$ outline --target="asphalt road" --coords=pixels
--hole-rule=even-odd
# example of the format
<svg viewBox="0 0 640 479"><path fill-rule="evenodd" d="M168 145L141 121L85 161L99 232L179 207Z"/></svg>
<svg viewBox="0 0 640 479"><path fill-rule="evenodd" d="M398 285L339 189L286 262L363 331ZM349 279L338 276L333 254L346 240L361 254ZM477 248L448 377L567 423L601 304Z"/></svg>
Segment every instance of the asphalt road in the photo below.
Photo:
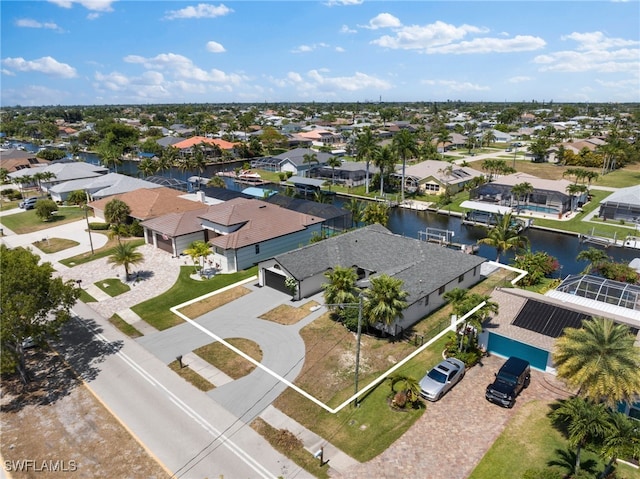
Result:
<svg viewBox="0 0 640 479"><path fill-rule="evenodd" d="M241 478L312 477L287 458L278 453L256 432L206 395L169 370L164 363L133 341L105 324L105 320L84 303L78 303L74 309L77 317L65 326L61 340L56 346L85 381L88 386L101 401L175 477L194 478L216 477Z"/></svg>

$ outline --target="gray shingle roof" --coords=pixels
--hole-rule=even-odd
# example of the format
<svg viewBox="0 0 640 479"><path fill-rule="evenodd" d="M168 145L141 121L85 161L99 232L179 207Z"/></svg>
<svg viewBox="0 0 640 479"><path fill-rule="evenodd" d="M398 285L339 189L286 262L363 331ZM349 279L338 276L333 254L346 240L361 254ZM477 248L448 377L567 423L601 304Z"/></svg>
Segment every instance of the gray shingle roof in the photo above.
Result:
<svg viewBox="0 0 640 479"><path fill-rule="evenodd" d="M484 262L485 258L467 254L415 239L403 237L392 233L381 225L372 225L367 227L345 233L277 256L276 260L292 275L299 281L328 270L336 266L347 267L355 266L379 274L386 274L404 280L404 288L409 294L409 303L437 289Z"/></svg>

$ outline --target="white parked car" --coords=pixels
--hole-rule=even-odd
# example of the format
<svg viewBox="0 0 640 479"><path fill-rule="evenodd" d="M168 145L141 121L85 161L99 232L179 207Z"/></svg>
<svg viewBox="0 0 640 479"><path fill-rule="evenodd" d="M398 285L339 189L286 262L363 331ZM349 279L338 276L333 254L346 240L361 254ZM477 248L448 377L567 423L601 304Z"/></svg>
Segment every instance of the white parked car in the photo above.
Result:
<svg viewBox="0 0 640 479"><path fill-rule="evenodd" d="M465 363L455 358L447 358L439 363L426 374L419 383L421 390L421 396L430 401L437 401L448 391L464 377L465 371Z"/></svg>

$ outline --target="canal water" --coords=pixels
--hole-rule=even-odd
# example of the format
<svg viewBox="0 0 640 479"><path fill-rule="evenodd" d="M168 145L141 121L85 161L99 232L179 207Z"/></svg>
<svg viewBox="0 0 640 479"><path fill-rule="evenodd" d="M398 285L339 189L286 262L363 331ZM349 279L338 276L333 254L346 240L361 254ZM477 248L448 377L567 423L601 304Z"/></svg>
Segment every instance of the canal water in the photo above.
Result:
<svg viewBox="0 0 640 479"><path fill-rule="evenodd" d="M453 231L453 242L463 244L474 244L486 236L486 228L464 225L457 216L392 207L387 227L394 233L413 238L420 238L420 232L425 231L427 227ZM529 240L532 251L544 251L556 258L561 266L554 276L563 278L571 274L578 274L587 266L586 262L575 260L579 252L593 245L581 243L576 236L530 228L522 232ZM640 250L617 247L611 247L604 250L614 260L627 264L640 255ZM232 171L243 164L244 160L233 164L209 166L203 173L203 177L211 177L219 171ZM138 177L137 162L126 160L118 168L118 172ZM190 176L198 175L198 172L186 172L174 169L161 175L185 181ZM490 260L496 260L496 249L486 245L480 245L478 254ZM99 158L93 153L81 153L81 159L92 164L100 164ZM225 179L229 188L235 190L243 190L247 185L239 185L229 179ZM513 251L501 255L501 262L508 264L513 258ZM341 207L345 201L337 197L333 203ZM31 145L25 144L29 150Z"/></svg>

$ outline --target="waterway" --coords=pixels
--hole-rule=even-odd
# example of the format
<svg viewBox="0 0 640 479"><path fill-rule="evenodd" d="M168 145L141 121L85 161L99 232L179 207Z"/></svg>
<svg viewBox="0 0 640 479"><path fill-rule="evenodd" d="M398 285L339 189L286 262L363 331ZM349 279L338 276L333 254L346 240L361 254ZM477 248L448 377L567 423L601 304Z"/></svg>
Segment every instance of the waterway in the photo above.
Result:
<svg viewBox="0 0 640 479"><path fill-rule="evenodd" d="M420 231L425 231L427 227L453 231L453 241L462 244L474 244L486 236L486 228L464 225L457 216L397 208L392 208L387 227L394 233L413 238L420 238ZM556 258L561 266L554 276L563 278L571 274L579 274L588 263L575 260L579 252L593 245L581 243L577 237L572 235L529 228L522 233L529 241L532 251L544 251ZM609 247L605 251L614 260L627 264L636 257L640 257L640 250L617 247ZM203 177L212 177L217 171L233 171L234 168L242 165L244 160L231 164L209 166L203 173ZM118 167L118 172L138 177L137 162L128 160ZM179 179L185 181L188 177L198 175L198 172L186 172L174 169L162 173L163 176ZM496 249L486 245L480 245L478 255L491 260L496 260ZM100 164L99 158L93 153L81 153L81 159L92 164ZM239 185L226 178L228 188L241 191L247 185ZM501 256L501 262L508 264L513 258L514 252L507 252ZM341 207L344 200L336 196L334 204ZM38 150L35 146L24 144L28 148Z"/></svg>

